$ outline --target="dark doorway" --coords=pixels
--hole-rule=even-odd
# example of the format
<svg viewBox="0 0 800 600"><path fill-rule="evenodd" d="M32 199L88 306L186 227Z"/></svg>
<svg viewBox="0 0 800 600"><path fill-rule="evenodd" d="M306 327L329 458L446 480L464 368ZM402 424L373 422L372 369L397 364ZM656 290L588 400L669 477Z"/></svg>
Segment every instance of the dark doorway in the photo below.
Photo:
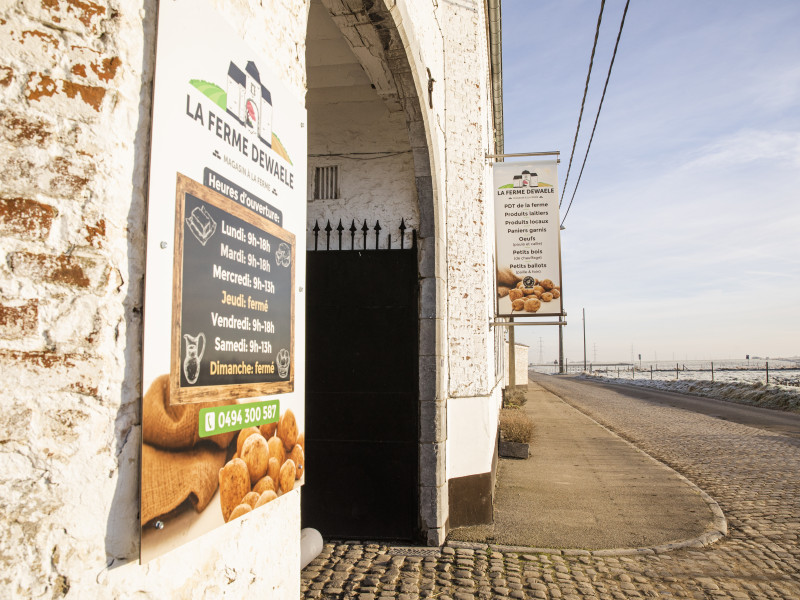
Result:
<svg viewBox="0 0 800 600"><path fill-rule="evenodd" d="M313 251L307 252L306 460L309 466L302 494L302 526L316 528L327 538L416 540L419 534L418 507L418 304L417 251L415 240L404 249Z"/></svg>

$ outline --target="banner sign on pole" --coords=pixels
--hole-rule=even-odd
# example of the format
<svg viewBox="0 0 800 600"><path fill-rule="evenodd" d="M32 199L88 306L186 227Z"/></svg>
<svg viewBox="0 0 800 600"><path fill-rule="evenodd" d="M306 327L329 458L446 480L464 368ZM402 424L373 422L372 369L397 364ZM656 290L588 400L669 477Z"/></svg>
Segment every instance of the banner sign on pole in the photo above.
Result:
<svg viewBox="0 0 800 600"><path fill-rule="evenodd" d="M173 0L159 4L148 204L142 369L141 560L147 561L239 517L266 519L280 502L270 503L304 483L304 445L304 301L295 299L305 278L305 252L297 249L297 241L306 239L306 113L303 101L295 97L277 76L284 68L253 51L206 0Z"/></svg>
<svg viewBox="0 0 800 600"><path fill-rule="evenodd" d="M563 311L560 248L559 194L557 176L557 160L493 163L493 183L495 207L496 265L497 269L496 288L496 315L500 317L521 317L561 315Z"/></svg>

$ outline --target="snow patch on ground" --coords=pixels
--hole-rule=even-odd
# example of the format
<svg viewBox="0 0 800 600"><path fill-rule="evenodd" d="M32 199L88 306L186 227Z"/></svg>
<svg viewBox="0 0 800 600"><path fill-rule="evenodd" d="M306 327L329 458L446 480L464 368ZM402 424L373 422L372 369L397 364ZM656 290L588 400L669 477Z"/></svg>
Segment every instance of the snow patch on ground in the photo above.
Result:
<svg viewBox="0 0 800 600"><path fill-rule="evenodd" d="M627 379L584 374L580 374L578 378L599 382L632 385L706 397L766 408L776 409L800 413L800 389L796 385L766 384L760 381L755 382L737 381L707 381L687 379L678 380Z"/></svg>

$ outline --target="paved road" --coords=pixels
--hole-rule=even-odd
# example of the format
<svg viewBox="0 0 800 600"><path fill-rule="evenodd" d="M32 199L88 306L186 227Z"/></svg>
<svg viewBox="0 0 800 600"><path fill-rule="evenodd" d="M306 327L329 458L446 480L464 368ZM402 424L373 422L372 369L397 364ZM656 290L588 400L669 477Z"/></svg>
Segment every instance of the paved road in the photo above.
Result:
<svg viewBox="0 0 800 600"><path fill-rule="evenodd" d="M569 378L568 380L582 385L615 390L618 394L679 408L779 433L793 437L800 437L800 414L771 409L749 406L721 400L677 393L632 385L594 382ZM549 387L554 390L563 388L554 377L543 377L544 382L550 380Z"/></svg>
<svg viewBox="0 0 800 600"><path fill-rule="evenodd" d="M412 600L416 598L530 598L574 600L645 598L687 598L724 600L765 599L798 600L800 596L800 439L683 409L636 398L613 389L589 386L567 379L537 375L538 382L697 484L717 501L728 518L729 535L711 546L657 553L614 555L577 550L547 553L520 550L502 551L489 547L424 549L350 543L326 544L322 554L303 571L302 591L307 598L358 598L364 600L387 597Z"/></svg>

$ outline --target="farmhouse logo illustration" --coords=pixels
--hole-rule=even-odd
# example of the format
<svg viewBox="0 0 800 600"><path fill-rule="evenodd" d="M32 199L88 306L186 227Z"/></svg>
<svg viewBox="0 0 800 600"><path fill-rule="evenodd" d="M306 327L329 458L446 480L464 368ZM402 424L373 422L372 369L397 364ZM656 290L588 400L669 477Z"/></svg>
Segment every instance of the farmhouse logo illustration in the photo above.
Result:
<svg viewBox="0 0 800 600"><path fill-rule="evenodd" d="M189 83L222 109L251 135L289 163L294 164L278 136L273 130L274 119L272 93L261 81L259 70L254 61L248 61L243 69L231 60L228 67L226 80L223 86L201 79L190 79ZM191 112L187 97L187 114L203 125L206 117L201 107ZM227 134L223 132L223 136L230 135L231 143L238 147L241 143L241 135ZM210 130L215 131L210 123L219 123L208 116Z"/></svg>
<svg viewBox="0 0 800 600"><path fill-rule="evenodd" d="M229 67L227 81L227 112L245 126L268 146L272 148L272 101L270 91L261 83L259 71L253 61L249 61L243 71L231 61Z"/></svg>
<svg viewBox="0 0 800 600"><path fill-rule="evenodd" d="M531 172L527 170L523 170L520 174L514 175L511 183L500 186L498 189L521 188L553 187L550 184L539 181L539 176L537 172Z"/></svg>

